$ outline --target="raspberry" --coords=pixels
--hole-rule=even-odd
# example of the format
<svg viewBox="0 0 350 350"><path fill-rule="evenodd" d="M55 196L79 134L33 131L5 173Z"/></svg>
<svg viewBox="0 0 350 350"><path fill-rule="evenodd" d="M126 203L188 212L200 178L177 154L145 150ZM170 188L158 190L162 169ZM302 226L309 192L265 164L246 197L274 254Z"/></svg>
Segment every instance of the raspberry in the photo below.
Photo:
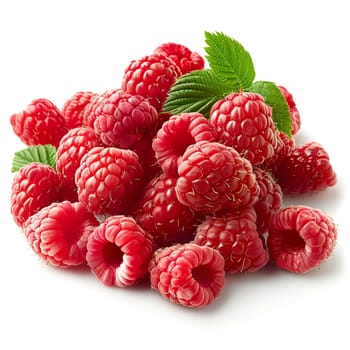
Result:
<svg viewBox="0 0 350 350"><path fill-rule="evenodd" d="M266 160L261 164L258 166L265 170L269 171L270 173L275 174L279 164L280 164L282 160L292 152L295 147L295 141L293 137L291 138L287 136L284 132L280 131L278 134L278 142L277 147L276 147L274 156Z"/></svg>
<svg viewBox="0 0 350 350"><path fill-rule="evenodd" d="M152 138L148 137L135 144L130 149L135 152L139 159L141 165L144 171L144 179L145 183L156 177L162 173L162 169L160 168L159 164L156 159L154 151L152 147Z"/></svg>
<svg viewBox="0 0 350 350"><path fill-rule="evenodd" d="M120 287L125 287L133 284L147 273L148 264L153 252L153 241L134 220L133 218L120 215L110 217L95 230L88 240L87 251L87 261L92 271L101 282L108 286L114 285Z"/></svg>
<svg viewBox="0 0 350 350"><path fill-rule="evenodd" d="M200 70L204 68L205 62L202 56L195 52L192 52L190 49L183 45L171 42L162 44L155 49L153 53L160 54L166 56L172 60L180 69L182 74L185 74L191 71L196 70Z"/></svg>
<svg viewBox="0 0 350 350"><path fill-rule="evenodd" d="M11 204L11 212L16 223L17 223L21 228L29 217L44 207L58 200L60 196L60 180L54 169L48 165L34 162L23 166L14 177L12 185Z"/></svg>
<svg viewBox="0 0 350 350"><path fill-rule="evenodd" d="M48 206L43 208L27 220L24 227L24 232L33 250L43 259L52 265L58 267L66 268L81 265L86 263L87 242L89 236L98 224L93 214L89 213L79 202L73 203L66 201L57 203L53 203Z"/></svg>
<svg viewBox="0 0 350 350"><path fill-rule="evenodd" d="M138 60L133 60L126 69L124 75L122 82L122 90L133 95L140 95L148 99L153 106L160 112L169 90L176 80L181 74L180 70L174 62L165 56L160 54L151 54L153 55L146 56Z"/></svg>
<svg viewBox="0 0 350 350"><path fill-rule="evenodd" d="M65 189L71 197L68 197L77 201L76 187L74 179L75 173L80 164L82 157L91 149L100 145L100 143L95 133L91 128L79 127L70 130L61 140L56 152L56 169Z"/></svg>
<svg viewBox="0 0 350 350"><path fill-rule="evenodd" d="M91 128L94 129L94 123L96 118L95 111L95 110L99 104L103 99L107 99L114 94L120 92L122 92L122 90L118 88L114 89L111 89L106 91L102 94L97 94L91 98L91 100L86 105L82 113L83 122L83 126L86 126Z"/></svg>
<svg viewBox="0 0 350 350"><path fill-rule="evenodd" d="M192 240L194 235L196 225L199 223L200 215L191 210L191 208L180 203L176 196L175 187L177 179L174 177L170 177L164 174L159 175L148 183L142 196L133 209L132 213L136 220L149 234L153 236L155 243L159 246L163 246Z"/></svg>
<svg viewBox="0 0 350 350"><path fill-rule="evenodd" d="M65 124L64 118L58 108L49 100L43 98L41 99L37 99L32 101L25 110L11 116L10 121L15 134L27 145L40 145L51 144L56 147L58 146L60 140L68 130Z"/></svg>
<svg viewBox="0 0 350 350"><path fill-rule="evenodd" d="M138 192L142 183L143 172L137 156L133 151L110 147L94 147L84 155L80 165L75 174L75 181L77 186L79 201L91 211L96 214L118 214L127 208Z"/></svg>
<svg viewBox="0 0 350 350"><path fill-rule="evenodd" d="M75 93L72 97L65 102L62 108L62 114L65 120L66 125L68 129L73 129L77 127L82 127L84 124L84 117L83 119L85 109L88 104L97 96L97 94L89 91L80 91Z"/></svg>
<svg viewBox="0 0 350 350"><path fill-rule="evenodd" d="M282 86L278 86L288 105L292 122L292 135L294 135L299 131L301 123L300 116L299 112L294 101L293 95L284 87Z"/></svg>
<svg viewBox="0 0 350 350"><path fill-rule="evenodd" d="M265 233L268 229L268 225L271 217L273 213L280 209L282 205L282 191L279 185L275 181L271 175L266 171L255 167L254 171L256 178L260 191L259 198L257 202L254 206L257 216L257 222L256 222L259 233Z"/></svg>
<svg viewBox="0 0 350 350"><path fill-rule="evenodd" d="M99 103L103 98L101 95L95 95L95 96L91 98L90 102L86 105L82 113L83 125L83 126L88 127L89 127L94 130L95 115L94 111L97 106Z"/></svg>
<svg viewBox="0 0 350 350"><path fill-rule="evenodd" d="M263 97L254 93L243 92L239 93L233 93L218 101L211 107L210 118L213 125L217 130L218 134L218 141L228 146L232 146L243 156L249 160L252 164L256 165L273 156L277 145L277 131L272 118L272 109L264 101Z"/></svg>
<svg viewBox="0 0 350 350"><path fill-rule="evenodd" d="M312 191L319 191L336 184L336 174L331 166L328 154L322 146L315 142L309 142L303 145L295 147L291 153L280 162L275 174L277 180L284 193L304 193Z"/></svg>
<svg viewBox="0 0 350 350"><path fill-rule="evenodd" d="M105 145L128 149L146 137L152 138L155 134L158 128L159 118L156 110L143 96L136 96L118 91L108 97L101 98L94 111L95 116L94 127L95 131Z"/></svg>
<svg viewBox="0 0 350 350"><path fill-rule="evenodd" d="M218 250L224 258L225 262L225 271L232 273L241 272L253 272L258 270L267 264L269 258L259 234L257 230L256 221L257 217L254 208L244 208L234 212L229 212L222 216L209 217L199 225L193 242L202 246L207 246Z"/></svg>
<svg viewBox="0 0 350 350"><path fill-rule="evenodd" d="M296 273L304 273L309 271L318 266L332 254L337 238L337 229L331 218L319 209L315 209L305 206L289 206L280 210L273 215L270 223L269 232L267 243L271 258L275 261L276 265L281 268Z"/></svg>
<svg viewBox="0 0 350 350"><path fill-rule="evenodd" d="M225 280L224 259L218 251L212 248L191 243L186 243L158 249L151 260L149 266L150 280L152 288L157 291L164 297L173 303L188 307L203 307L209 304L218 297L224 285Z"/></svg>
<svg viewBox="0 0 350 350"><path fill-rule="evenodd" d="M183 160L178 169L179 175L176 186L177 197L182 204L189 206L194 210L212 213L228 207L234 209L244 206L251 206L257 201L259 193L259 188L251 165L248 160L243 158L231 147L226 146L219 143L202 141L188 147L183 156Z"/></svg>
<svg viewBox="0 0 350 350"><path fill-rule="evenodd" d="M164 173L170 176L178 176L178 167L182 160L183 154L188 146L200 141L216 141L216 133L209 121L200 113L181 113L183 114L171 116L169 120L164 123L158 131L157 135L153 141L152 147L154 148L156 158Z"/></svg>

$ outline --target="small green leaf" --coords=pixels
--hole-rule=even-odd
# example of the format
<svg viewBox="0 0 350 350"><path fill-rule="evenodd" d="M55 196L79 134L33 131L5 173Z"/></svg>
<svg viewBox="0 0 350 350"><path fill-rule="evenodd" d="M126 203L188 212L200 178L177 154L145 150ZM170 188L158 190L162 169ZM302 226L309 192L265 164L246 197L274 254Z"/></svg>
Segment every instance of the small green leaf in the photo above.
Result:
<svg viewBox="0 0 350 350"><path fill-rule="evenodd" d="M222 33L218 32L213 33L205 32L206 42L208 46L204 49L207 53L206 58L208 61L210 67L220 79L231 86L232 90L247 89L253 83L255 76L255 71L251 56L250 55L239 42L228 36Z"/></svg>
<svg viewBox="0 0 350 350"><path fill-rule="evenodd" d="M54 146L47 144L49 145L44 145L30 146L20 151L16 152L13 159L11 172L16 172L22 167L27 164L34 162L38 162L49 165L55 169L56 163L56 149Z"/></svg>
<svg viewBox="0 0 350 350"><path fill-rule="evenodd" d="M214 103L229 93L234 91L229 85L218 78L212 70L196 70L182 76L177 80L170 90L167 98L163 106L163 112L169 112L173 114L177 114L185 112L195 112L202 113L205 117L209 118L210 109Z"/></svg>
<svg viewBox="0 0 350 350"><path fill-rule="evenodd" d="M288 136L291 137L292 123L288 105L286 101L278 87L275 83L267 81L258 81L251 85L251 86L248 90L259 94L263 96L266 103L272 107L272 117L278 129L283 132Z"/></svg>

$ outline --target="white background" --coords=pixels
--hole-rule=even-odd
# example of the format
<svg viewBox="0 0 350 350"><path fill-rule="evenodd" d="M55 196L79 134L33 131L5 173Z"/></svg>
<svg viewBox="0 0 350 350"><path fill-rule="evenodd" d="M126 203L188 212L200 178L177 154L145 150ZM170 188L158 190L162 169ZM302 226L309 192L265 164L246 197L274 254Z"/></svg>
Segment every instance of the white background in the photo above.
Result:
<svg viewBox="0 0 350 350"><path fill-rule="evenodd" d="M349 349L349 252L350 238L348 186L349 138L349 53L347 1L214 1L210 2L172 1L4 1L0 5L0 118L1 196L0 269L1 273L0 302L0 349L50 349L187 348L268 349ZM122 74L130 60L149 54L161 43L171 41L181 43L204 55L204 30L224 32L240 41L251 54L255 64L256 78L273 81L288 88L293 94L302 118L302 128L297 138L298 143L314 140L320 142L327 150L338 176L338 185L322 193L286 198L285 204L305 204L320 208L333 217L339 228L339 238L333 256L318 269L306 275L299 276L268 267L257 273L229 277L220 298L207 308L194 310L173 305L146 287L122 289L105 287L88 272L59 270L48 266L36 257L10 215L11 160L13 153L24 147L11 130L9 116L23 109L34 98L45 97L61 107L66 99L79 90L103 91L120 86Z"/></svg>

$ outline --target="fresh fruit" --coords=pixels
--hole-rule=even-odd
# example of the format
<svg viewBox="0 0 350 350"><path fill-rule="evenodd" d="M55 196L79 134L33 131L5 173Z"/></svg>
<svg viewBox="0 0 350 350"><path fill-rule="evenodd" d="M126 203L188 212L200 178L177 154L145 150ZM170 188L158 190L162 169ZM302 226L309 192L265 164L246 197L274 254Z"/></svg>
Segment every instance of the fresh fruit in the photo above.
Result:
<svg viewBox="0 0 350 350"><path fill-rule="evenodd" d="M198 223L199 223L203 216L198 212L194 212L191 208L180 203L176 195L175 189L177 178L161 174L152 180L147 184L141 197L134 207L131 213L139 224L142 227L153 237L157 246L165 246L173 243L186 242L192 240Z"/></svg>
<svg viewBox="0 0 350 350"><path fill-rule="evenodd" d="M87 242L90 235L98 223L93 214L89 213L84 206L78 202L74 203L67 201L57 203L53 203L31 216L26 222L24 226L24 232L32 248L39 257L56 267L67 268L81 265L86 263Z"/></svg>
<svg viewBox="0 0 350 350"><path fill-rule="evenodd" d="M176 186L177 197L181 203L188 206L194 210L203 212L212 213L229 208L235 209L240 207L253 205L257 202L259 194L259 188L251 165L247 159L243 158L232 148L216 142L210 142L202 141L189 146L184 153L183 158L178 170L179 176Z"/></svg>
<svg viewBox="0 0 350 350"><path fill-rule="evenodd" d="M295 147L293 151L280 162L275 173L277 181L285 193L304 193L314 191L320 191L336 184L337 178L336 174L330 162L329 156L325 149L317 142L307 142L306 144Z"/></svg>
<svg viewBox="0 0 350 350"><path fill-rule="evenodd" d="M158 128L159 120L158 114L155 108L149 103L147 99L139 95L133 95L118 91L109 96L102 98L96 106L93 112L95 120L94 123L94 129L97 134L105 145L127 149L132 147L139 142L146 138L152 138L155 134Z"/></svg>
<svg viewBox="0 0 350 350"><path fill-rule="evenodd" d="M282 86L278 86L288 105L291 119L292 121L292 135L294 135L299 131L301 123L300 114L295 102L293 96L286 88Z"/></svg>
<svg viewBox="0 0 350 350"><path fill-rule="evenodd" d="M240 210L229 212L221 216L216 216L210 217L205 220L198 226L194 240L196 244L213 248L218 250L224 258L225 262L225 271L232 273L241 272L253 272L258 270L267 264L269 257L257 230L256 221L257 216L253 207L240 209Z"/></svg>
<svg viewBox="0 0 350 350"><path fill-rule="evenodd" d="M155 152L155 156L164 173L170 176L178 176L178 169L179 165L182 161L185 150L190 145L200 141L207 141L212 142L216 141L216 134L214 129L210 122L200 113L181 113L183 114L171 116L168 121L164 122L153 141L152 146Z"/></svg>
<svg viewBox="0 0 350 350"><path fill-rule="evenodd" d="M218 134L218 140L223 144L234 147L241 155L246 158L253 164L260 164L274 155L277 144L277 132L272 117L272 109L264 101L261 95L253 93L242 92L240 93L233 93L220 100L213 105L210 114L210 119Z"/></svg>
<svg viewBox="0 0 350 350"><path fill-rule="evenodd" d="M80 165L75 174L75 182L77 186L78 196L79 200L87 209L95 214L120 214L136 199L134 199L141 187L143 179L143 172L137 156L133 151L110 147L94 147L83 156Z"/></svg>
<svg viewBox="0 0 350 350"><path fill-rule="evenodd" d="M136 95L140 95L148 99L153 106L160 112L169 90L176 80L181 74L181 72L177 65L170 59L163 55L154 53L148 56L143 57L137 60L133 60L126 69L124 75L122 82L122 90L130 94Z"/></svg>
<svg viewBox="0 0 350 350"><path fill-rule="evenodd" d="M257 167L254 167L254 171L259 188L260 189L258 201L255 203L254 208L258 217L256 221L258 232L262 234L267 232L270 219L273 213L280 209L283 203L283 196L281 188L270 174L270 173Z"/></svg>
<svg viewBox="0 0 350 350"><path fill-rule="evenodd" d="M160 293L164 297L174 303L189 307L203 307L213 302L219 295L223 287L225 282L224 259L218 251L212 248L191 243L185 243L162 248L156 251L149 265L150 280L152 288Z"/></svg>
<svg viewBox="0 0 350 350"><path fill-rule="evenodd" d="M40 145L51 144L56 147L57 147L61 138L65 135L68 130L66 126L64 118L58 108L50 101L44 98L33 100L27 107L26 109L11 116L10 120L14 133L27 145Z"/></svg>
<svg viewBox="0 0 350 350"><path fill-rule="evenodd" d="M296 273L305 273L317 267L332 254L335 244L337 236L337 229L332 219L319 209L315 209L305 206L289 206L281 209L274 214L270 222L267 243L271 258L275 261L276 265L281 268Z"/></svg>
<svg viewBox="0 0 350 350"><path fill-rule="evenodd" d="M63 185L64 197L73 199L77 202L77 188L74 179L76 170L80 165L82 157L91 149L100 145L100 142L94 131L90 128L84 127L80 127L69 130L68 132L61 140L57 149L56 156L56 169L61 181Z"/></svg>
<svg viewBox="0 0 350 350"><path fill-rule="evenodd" d="M274 156L270 158L265 160L262 164L259 165L260 168L264 169L270 173L274 176L279 165L283 159L291 154L295 147L295 141L293 136L291 137L287 136L284 132L280 131L278 134L277 147L275 148L275 152Z"/></svg>
<svg viewBox="0 0 350 350"><path fill-rule="evenodd" d="M300 130L300 115L292 95L286 88L264 80L256 81L253 61L249 53L239 42L220 32L205 32L205 59L182 44L168 42L160 45L149 55L132 61L126 69L120 84L101 93L79 91L65 102L61 112L48 99L35 99L26 110L11 116L10 121L14 131L29 147L15 153L11 169L15 174L12 187L11 214L28 239L30 245L40 258L52 265L62 267L88 265L92 273L104 284L109 286L128 287L142 280L171 302L188 307L204 307L212 303L220 294L225 282L225 274L256 272L267 264L297 273L305 273L317 267L332 255L337 238L337 228L332 219L320 210L304 206L285 206L283 194L294 193L287 201L296 200L298 193L321 191L336 184L337 177L326 151L320 144L310 141L301 146L293 136Z"/></svg>
<svg viewBox="0 0 350 350"><path fill-rule="evenodd" d="M11 212L16 224L22 227L27 219L41 209L54 202L59 200L60 196L60 180L54 169L50 166L42 163L32 162L20 168L20 170L15 175L12 183L11 202Z"/></svg>
<svg viewBox="0 0 350 350"><path fill-rule="evenodd" d="M97 95L96 93L88 91L78 91L70 98L65 102L62 108L62 114L65 120L66 125L68 129L72 129L84 126L84 111L87 106Z"/></svg>
<svg viewBox="0 0 350 350"><path fill-rule="evenodd" d="M205 62L202 56L197 53L192 51L184 45L171 42L167 43L163 43L154 50L154 53L159 54L166 56L172 60L180 69L182 74L185 74L191 71L196 70L200 70L204 68Z"/></svg>
<svg viewBox="0 0 350 350"><path fill-rule="evenodd" d="M94 230L93 234L89 238L87 248L87 254L86 259L94 275L104 284L108 286L126 287L132 285L146 274L148 266L153 250L153 242L150 236L137 224L133 218L121 215L116 215L108 218Z"/></svg>

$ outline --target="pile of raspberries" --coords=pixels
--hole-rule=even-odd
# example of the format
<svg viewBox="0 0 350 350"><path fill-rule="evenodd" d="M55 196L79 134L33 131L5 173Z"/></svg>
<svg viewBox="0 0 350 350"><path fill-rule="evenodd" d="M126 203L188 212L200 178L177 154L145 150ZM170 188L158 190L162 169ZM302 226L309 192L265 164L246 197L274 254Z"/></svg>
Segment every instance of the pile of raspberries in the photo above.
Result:
<svg viewBox="0 0 350 350"><path fill-rule="evenodd" d="M33 100L26 109L9 117L14 133L28 146L52 144L56 149L56 167L34 161L25 165L13 176L11 212L35 253L49 264L59 268L73 268L83 264L106 286L127 287L144 280L156 291L171 302L189 307L204 307L220 295L227 274L254 272L269 264L291 272L303 274L317 267L332 254L337 239L337 229L332 219L320 210L305 206L283 206L283 194L297 194L323 190L336 184L336 175L330 163L328 153L316 141L297 146L293 138L300 128L300 116L292 95L285 87L279 87L289 107L293 128L291 138L277 129L272 118L272 109L259 94L244 91L231 93L212 105L209 120L197 111L172 115L161 111L171 87L181 75L204 68L205 62L202 56L181 44L165 43L156 48L150 55L131 62L125 71L120 87L100 94L86 91L78 91L66 101L61 109L45 98Z"/></svg>

